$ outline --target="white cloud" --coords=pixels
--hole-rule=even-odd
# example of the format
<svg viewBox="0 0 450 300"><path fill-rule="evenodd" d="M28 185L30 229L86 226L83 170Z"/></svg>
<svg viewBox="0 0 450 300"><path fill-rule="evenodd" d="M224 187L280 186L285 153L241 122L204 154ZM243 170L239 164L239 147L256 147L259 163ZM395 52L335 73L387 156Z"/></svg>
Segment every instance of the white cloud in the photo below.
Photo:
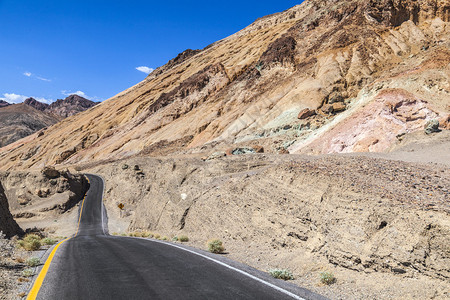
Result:
<svg viewBox="0 0 450 300"><path fill-rule="evenodd" d="M5 97L0 97L0 101L1 100L14 104L20 103L24 102L27 98L31 98L29 96L21 95L13 93L4 93L3 96ZM33 98L40 102L46 103L49 104L53 102L53 100L40 97L31 97Z"/></svg>
<svg viewBox="0 0 450 300"><path fill-rule="evenodd" d="M36 78L42 81L51 82L51 80L49 79L37 76Z"/></svg>
<svg viewBox="0 0 450 300"><path fill-rule="evenodd" d="M35 75L30 72L26 71L28 72L24 72L23 75L29 77L35 78L42 81L51 82L51 80L40 76Z"/></svg>
<svg viewBox="0 0 450 300"><path fill-rule="evenodd" d="M154 69L146 66L139 66L141 67L136 67L136 71L137 70L144 73L149 74L154 71Z"/></svg>

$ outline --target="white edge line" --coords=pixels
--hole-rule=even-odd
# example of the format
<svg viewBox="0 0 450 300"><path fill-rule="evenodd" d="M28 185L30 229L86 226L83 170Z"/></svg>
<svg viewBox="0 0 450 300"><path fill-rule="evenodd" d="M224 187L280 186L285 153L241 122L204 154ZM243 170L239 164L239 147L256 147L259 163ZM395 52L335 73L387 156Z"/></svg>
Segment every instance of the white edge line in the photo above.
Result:
<svg viewBox="0 0 450 300"><path fill-rule="evenodd" d="M266 285L272 288L293 298L299 300L307 300L303 298L290 292L282 288L261 279L257 277L246 272L231 266L227 264L215 259L210 257L196 252L179 246L175 244L162 242L162 241L148 239L144 238L134 237L130 237L128 238L133 238L145 240L150 242L154 242L163 244L171 246L191 253L209 260L214 262L227 268L242 274L250 278Z"/></svg>
<svg viewBox="0 0 450 300"><path fill-rule="evenodd" d="M103 187L102 188L101 205L101 214L102 230L104 235L106 236L106 234L104 226L104 205L103 201L104 195L105 184L104 180L101 176L97 175L101 180L102 182Z"/></svg>

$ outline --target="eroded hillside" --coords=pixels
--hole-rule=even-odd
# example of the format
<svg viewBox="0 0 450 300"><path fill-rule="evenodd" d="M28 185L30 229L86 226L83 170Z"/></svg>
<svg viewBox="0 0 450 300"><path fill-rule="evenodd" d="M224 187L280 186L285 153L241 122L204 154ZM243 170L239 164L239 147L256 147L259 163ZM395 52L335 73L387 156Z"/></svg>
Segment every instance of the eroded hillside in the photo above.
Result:
<svg viewBox="0 0 450 300"><path fill-rule="evenodd" d="M386 151L402 137L423 128L429 120L439 120L441 129L449 129L450 98L449 91L450 58L449 21L450 2L429 0L415 1L398 0L392 1L355 0L351 1L311 0L283 12L259 19L245 29L202 50L188 50L151 74L144 81L89 110L67 119L41 134L29 137L2 149L0 156L0 168L39 168L46 164L73 164L96 160L116 159L139 154L163 154L209 152L213 149L225 149L233 145L263 145L266 152L317 153L368 151Z"/></svg>

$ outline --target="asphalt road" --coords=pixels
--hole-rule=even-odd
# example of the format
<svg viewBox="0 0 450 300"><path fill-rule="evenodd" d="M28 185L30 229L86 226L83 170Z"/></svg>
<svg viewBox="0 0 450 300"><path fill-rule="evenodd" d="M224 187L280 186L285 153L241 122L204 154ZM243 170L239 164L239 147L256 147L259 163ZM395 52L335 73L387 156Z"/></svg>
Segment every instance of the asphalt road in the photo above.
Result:
<svg viewBox="0 0 450 300"><path fill-rule="evenodd" d="M279 280L268 279L266 274L236 263L230 268L223 265L225 258L204 253L200 251L199 255L192 253L193 249L184 250L165 243L144 239L110 236L106 233L106 213L102 204L103 183L100 177L87 174L91 185L83 205L78 231L76 236L63 243L56 252L37 295L37 299L184 299L295 299L292 294L298 295L296 299L325 299L318 295ZM257 279L253 278L247 274L254 274Z"/></svg>

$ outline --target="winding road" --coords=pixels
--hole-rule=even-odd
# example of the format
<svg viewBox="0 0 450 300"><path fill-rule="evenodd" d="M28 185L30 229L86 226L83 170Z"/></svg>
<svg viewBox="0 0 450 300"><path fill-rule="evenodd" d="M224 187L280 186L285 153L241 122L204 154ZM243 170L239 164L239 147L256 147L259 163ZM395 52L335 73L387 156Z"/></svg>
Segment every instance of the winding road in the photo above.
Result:
<svg viewBox="0 0 450 300"><path fill-rule="evenodd" d="M106 212L102 202L103 194L103 181L99 176L87 175L91 186L81 205L78 227L75 235L59 244L53 249L34 284L27 299L176 299L326 299L321 296L310 292L295 285L271 278L267 274L230 260L222 256L211 254L185 246L147 239L111 236L107 234Z"/></svg>

